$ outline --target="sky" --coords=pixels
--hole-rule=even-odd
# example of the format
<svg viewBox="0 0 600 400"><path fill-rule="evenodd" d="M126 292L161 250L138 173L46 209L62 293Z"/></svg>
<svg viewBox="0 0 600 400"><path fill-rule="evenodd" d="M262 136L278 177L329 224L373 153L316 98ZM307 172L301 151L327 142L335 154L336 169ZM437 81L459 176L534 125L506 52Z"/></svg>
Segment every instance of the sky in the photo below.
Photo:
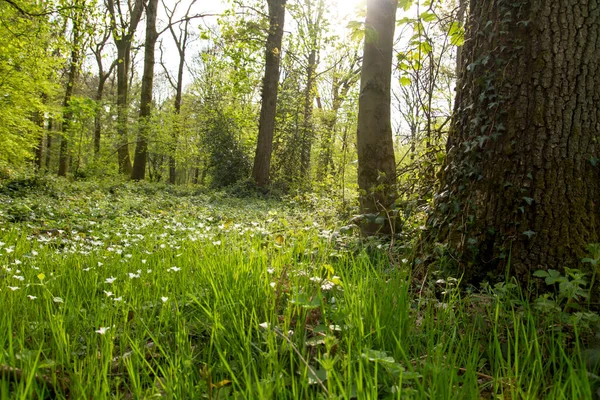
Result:
<svg viewBox="0 0 600 400"><path fill-rule="evenodd" d="M346 27L349 21L355 18L357 7L365 7L366 0L327 0L331 13L339 17L330 21L332 29L339 35L343 35L348 34ZM227 0L198 0L191 10L191 14L222 14L229 6ZM165 32L161 38L164 51L164 58L168 69L174 73L177 69L178 63L178 55L172 39L169 32ZM216 26L217 22L217 16L210 16L194 21L191 25L193 28L199 25ZM197 41L190 45L187 57L189 61L198 52L202 45L201 41ZM187 9L190 0L182 0L175 17L182 17ZM166 25L167 18L162 5L159 8L159 30ZM184 79L185 84L191 83L191 77L190 73L186 71ZM176 4L176 0L163 0L168 7L172 7ZM292 24L288 22L291 18L288 13L286 17L286 28L289 28ZM157 73L163 73L163 68L157 64L156 69ZM289 29L286 29L286 33L289 34ZM162 94L157 93L159 97ZM158 59L159 53L156 54Z"/></svg>

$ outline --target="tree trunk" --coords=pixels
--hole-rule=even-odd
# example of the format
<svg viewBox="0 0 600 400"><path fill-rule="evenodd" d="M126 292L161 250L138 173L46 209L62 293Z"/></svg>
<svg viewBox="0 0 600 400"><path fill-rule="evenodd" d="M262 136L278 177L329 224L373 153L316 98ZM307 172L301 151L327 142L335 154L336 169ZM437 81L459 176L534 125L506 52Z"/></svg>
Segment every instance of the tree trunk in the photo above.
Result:
<svg viewBox="0 0 600 400"><path fill-rule="evenodd" d="M97 157L100 151L101 135L101 128L102 106L102 101L104 89L105 84L106 80L100 73L96 96L96 109L94 119L94 153Z"/></svg>
<svg viewBox="0 0 600 400"><path fill-rule="evenodd" d="M48 130L47 135L46 146L45 165L46 171L49 171L51 162L51 157L52 139L52 135L54 123L54 120L51 116L48 121Z"/></svg>
<svg viewBox="0 0 600 400"><path fill-rule="evenodd" d="M176 118L175 125L173 132L171 152L169 156L169 184L176 184L176 168L175 153L177 149L177 142L181 128L180 125L181 123L180 118L182 101L183 83L183 77L185 65L185 48L187 40L187 34L186 39L182 43L183 47L179 46L180 59L177 78L175 99L174 106Z"/></svg>
<svg viewBox="0 0 600 400"><path fill-rule="evenodd" d="M79 22L76 20L73 21L73 40L67 82L62 106L63 108L62 134L60 146L59 165L58 176L66 177L68 171L69 161L68 136L70 127L73 117L73 113L70 107L70 103L76 79L79 66L79 34Z"/></svg>
<svg viewBox="0 0 600 400"><path fill-rule="evenodd" d="M265 72L263 80L261 113L260 114L258 139L253 168L252 176L258 186L264 187L269 182L269 178L275 123L278 90L281 49L284 25L286 0L268 0L269 16L269 32L266 44L265 67Z"/></svg>
<svg viewBox="0 0 600 400"><path fill-rule="evenodd" d="M362 214L377 214L384 217L395 201L395 161L390 113L391 91L391 77L395 23L398 0L367 0L366 32L360 90L357 140L358 154L358 181L360 192L360 206ZM372 235L378 232L383 233L391 233L391 221L386 221L383 225L373 222L364 223L361 228L364 235Z"/></svg>
<svg viewBox="0 0 600 400"><path fill-rule="evenodd" d="M489 273L503 274L507 265L525 284L536 269L575 267L584 255L586 245L600 241L598 226L600 212L597 205L600 192L597 139L600 135L600 112L596 101L600 96L600 61L597 50L600 46L600 10L595 1L589 3L578 0L507 0L477 1L471 0L454 113L447 144L448 153L441 177L441 186L429 225L432 240L445 243L451 255L457 259L466 281L478 282Z"/></svg>
<svg viewBox="0 0 600 400"><path fill-rule="evenodd" d="M40 127L40 135L38 143L35 150L35 167L38 172L42 170L43 163L44 147L45 140L44 119L44 115L41 111L37 111L34 116L34 120L36 124Z"/></svg>
<svg viewBox="0 0 600 400"><path fill-rule="evenodd" d="M118 158L119 172L125 175L131 174L131 164L128 140L128 129L127 125L128 115L128 72L130 61L130 42L119 41L116 45L118 54L119 63L117 66L117 127L116 127L118 139Z"/></svg>
<svg viewBox="0 0 600 400"><path fill-rule="evenodd" d="M130 17L129 24L126 26L125 16L121 14L120 6L115 10L115 0L107 0L106 5L109 10L114 41L117 48L118 63L117 66L117 133L119 142L117 151L118 155L119 172L126 175L131 175L132 169L128 141L128 131L127 127L128 117L128 74L131 61L131 44L138 24L141 18L144 4L144 0L136 0Z"/></svg>
<svg viewBox="0 0 600 400"><path fill-rule="evenodd" d="M317 55L316 43L314 42L308 58L307 74L306 78L307 80L304 95L304 105L302 131L301 158L301 178L302 186L306 186L310 183L311 161L312 144L314 139L313 113L314 109L314 89L316 81Z"/></svg>
<svg viewBox="0 0 600 400"><path fill-rule="evenodd" d="M155 47L158 36L156 29L157 10L158 0L149 0L146 10L146 32L145 49L144 70L142 80L141 97L139 119L139 132L137 145L135 151L135 158L131 178L135 180L143 180L145 176L147 160L148 140L150 129L150 121L152 104L155 55Z"/></svg>
<svg viewBox="0 0 600 400"><path fill-rule="evenodd" d="M328 175L333 165L333 151L339 111L341 108L351 87L356 84L358 75L351 71L348 75L342 78L334 77L332 90L333 96L332 108L329 115L324 116L324 132L321 141L321 145L319 163L317 170L317 181L322 182Z"/></svg>

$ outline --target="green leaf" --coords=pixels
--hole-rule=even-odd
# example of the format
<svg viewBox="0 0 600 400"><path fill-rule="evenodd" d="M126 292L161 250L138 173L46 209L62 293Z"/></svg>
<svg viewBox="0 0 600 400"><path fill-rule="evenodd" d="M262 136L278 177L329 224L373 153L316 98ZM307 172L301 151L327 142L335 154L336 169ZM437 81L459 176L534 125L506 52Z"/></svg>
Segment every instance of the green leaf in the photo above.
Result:
<svg viewBox="0 0 600 400"><path fill-rule="evenodd" d="M313 385L318 383L319 382L323 382L327 380L327 372L324 368L320 368L316 370L313 367L312 371L310 368L307 372L308 380L309 385Z"/></svg>
<svg viewBox="0 0 600 400"><path fill-rule="evenodd" d="M549 276L548 272L544 270L536 270L533 275L536 277L545 278Z"/></svg>
<svg viewBox="0 0 600 400"><path fill-rule="evenodd" d="M387 356L387 353L384 351L379 351L370 349L366 349L361 355L363 358L373 362L391 363L395 363L395 361L393 357Z"/></svg>
<svg viewBox="0 0 600 400"><path fill-rule="evenodd" d="M436 20L437 18L437 17L434 13L428 12L422 12L419 17L424 21L427 22L431 22Z"/></svg>
<svg viewBox="0 0 600 400"><path fill-rule="evenodd" d="M404 86L410 86L412 82L410 78L406 77L401 77L400 80L401 85Z"/></svg>
<svg viewBox="0 0 600 400"><path fill-rule="evenodd" d="M464 28L459 22L455 21L450 26L448 33L450 37L450 41L452 45L458 46L462 46L464 43Z"/></svg>
<svg viewBox="0 0 600 400"><path fill-rule="evenodd" d="M553 269L549 269L548 272L551 277L557 278L561 275L559 271Z"/></svg>
<svg viewBox="0 0 600 400"><path fill-rule="evenodd" d="M404 11L408 11L412 5L414 0L399 0L398 7L403 9Z"/></svg>

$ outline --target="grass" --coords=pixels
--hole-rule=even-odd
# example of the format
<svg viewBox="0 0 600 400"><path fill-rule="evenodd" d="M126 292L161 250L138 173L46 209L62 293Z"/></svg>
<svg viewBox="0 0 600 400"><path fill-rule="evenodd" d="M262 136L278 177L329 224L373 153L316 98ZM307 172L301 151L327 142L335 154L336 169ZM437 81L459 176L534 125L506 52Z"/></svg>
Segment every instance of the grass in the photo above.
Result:
<svg viewBox="0 0 600 400"><path fill-rule="evenodd" d="M385 252L359 243L355 235L335 233L342 224L328 206L311 207L270 199L245 199L149 185L71 184L58 181L43 187L8 187L0 197L0 364L0 398L63 398L126 399L137 398L357 399L588 399L594 396L599 382L581 355L582 335L589 333L584 324L576 324L564 313L542 310L525 300L516 285L509 282L475 293L460 292L452 280L414 282L406 266L391 264Z"/></svg>

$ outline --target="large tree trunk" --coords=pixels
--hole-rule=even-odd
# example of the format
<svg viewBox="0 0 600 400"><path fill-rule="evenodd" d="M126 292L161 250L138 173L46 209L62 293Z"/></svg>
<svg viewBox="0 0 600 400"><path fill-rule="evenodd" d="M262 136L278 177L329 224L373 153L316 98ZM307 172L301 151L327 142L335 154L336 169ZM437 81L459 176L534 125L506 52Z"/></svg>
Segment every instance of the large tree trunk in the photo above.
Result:
<svg viewBox="0 0 600 400"><path fill-rule="evenodd" d="M525 283L535 270L577 265L587 244L599 241L600 170L597 165L600 112L597 101L600 97L600 60L597 50L600 46L600 10L595 1L567 0L509 0L477 1L471 0L454 114L448 140L448 154L441 176L442 181L434 212L429 221L430 233L433 240L445 243L451 255L457 259L466 280L477 281L489 273L503 274L506 266Z"/></svg>
<svg viewBox="0 0 600 400"><path fill-rule="evenodd" d="M270 21L269 30L266 45L265 72L263 80L261 113L260 114L258 139L253 168L252 176L258 186L264 187L269 181L269 178L275 123L279 78L280 61L282 52L281 47L284 29L285 10L286 0L268 0L269 16Z"/></svg>
<svg viewBox="0 0 600 400"><path fill-rule="evenodd" d="M135 180L143 180L145 176L147 160L148 138L150 131L150 121L152 104L155 55L155 47L158 36L156 29L157 9L158 0L149 0L146 11L146 32L145 49L144 70L142 80L141 97L139 119L140 126L137 145L135 151L135 158L131 177Z"/></svg>
<svg viewBox="0 0 600 400"><path fill-rule="evenodd" d="M358 182L361 193L360 198L360 206L362 214L377 214L385 217L395 201L395 161L390 111L392 63L395 22L398 0L367 0L366 34L360 90L357 140L358 150ZM367 222L362 225L362 234L388 233L392 231L392 221L387 221L382 225L375 222Z"/></svg>

